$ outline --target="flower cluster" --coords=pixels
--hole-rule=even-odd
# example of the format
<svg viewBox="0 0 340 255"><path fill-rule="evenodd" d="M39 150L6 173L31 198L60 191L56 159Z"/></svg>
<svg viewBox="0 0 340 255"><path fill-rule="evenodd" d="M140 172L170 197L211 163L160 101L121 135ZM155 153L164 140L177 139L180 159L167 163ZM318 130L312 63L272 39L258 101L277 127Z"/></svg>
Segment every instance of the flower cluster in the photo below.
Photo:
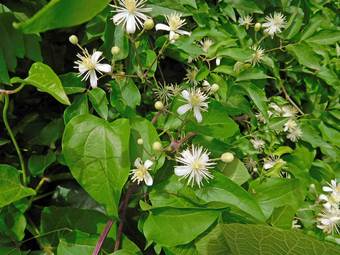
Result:
<svg viewBox="0 0 340 255"><path fill-rule="evenodd" d="M318 197L323 206L323 211L318 215L317 222L318 220L317 227L321 229L326 233L329 234L335 234L333 233L339 234L340 220L340 184L335 180L331 180L331 182L328 186L324 186L323 191L327 194L323 194Z"/></svg>

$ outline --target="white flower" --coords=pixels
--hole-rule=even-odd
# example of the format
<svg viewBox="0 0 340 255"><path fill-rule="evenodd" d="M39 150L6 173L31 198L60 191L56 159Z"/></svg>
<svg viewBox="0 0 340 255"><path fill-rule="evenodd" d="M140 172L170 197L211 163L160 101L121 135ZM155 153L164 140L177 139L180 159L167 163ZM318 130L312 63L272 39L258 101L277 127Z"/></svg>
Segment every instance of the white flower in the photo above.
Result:
<svg viewBox="0 0 340 255"><path fill-rule="evenodd" d="M208 180L213 178L213 176L209 170L215 163L211 162L209 158L209 152L201 147L196 147L192 145L191 149L187 149L180 153L180 156L176 158L177 162L183 165L175 166L175 174L180 177L188 179L188 184L192 186L196 183L200 188L204 179Z"/></svg>
<svg viewBox="0 0 340 255"><path fill-rule="evenodd" d="M253 23L251 22L253 21L253 17L252 17L249 15L242 17L239 18L239 23L241 26L245 26L247 30Z"/></svg>
<svg viewBox="0 0 340 255"><path fill-rule="evenodd" d="M110 73L112 69L111 65L107 64L102 64L100 63L103 58L101 58L102 52L98 51L93 51L92 55L89 54L87 50L83 50L83 55L79 54L76 55L80 59L74 63L78 66L74 66L79 70L80 76L84 74L83 80L88 80L90 77L90 83L92 88L93 88L97 87L97 83L98 79L96 72L96 71L100 74L102 75L102 72L106 73Z"/></svg>
<svg viewBox="0 0 340 255"><path fill-rule="evenodd" d="M298 220L297 219L293 219L292 223L292 227L293 229L297 229L301 228L301 225L300 225Z"/></svg>
<svg viewBox="0 0 340 255"><path fill-rule="evenodd" d="M332 208L329 210L325 210L321 213L319 214L317 227L323 230L323 232L328 233L326 234L331 234L335 233L339 234L340 215L340 211L339 208Z"/></svg>
<svg viewBox="0 0 340 255"><path fill-rule="evenodd" d="M284 132L290 131L289 132L297 128L298 127L296 122L294 120L290 119L284 124Z"/></svg>
<svg viewBox="0 0 340 255"><path fill-rule="evenodd" d="M263 23L262 25L265 29L264 31L266 32L273 38L276 33L280 33L285 26L285 24L286 24L284 15L280 13L274 13L274 16L270 15L265 18L267 22Z"/></svg>
<svg viewBox="0 0 340 255"><path fill-rule="evenodd" d="M298 112L296 108L290 105L284 105L286 106L282 106L281 110L283 118L284 117L294 117L296 116Z"/></svg>
<svg viewBox="0 0 340 255"><path fill-rule="evenodd" d="M121 24L125 25L126 32L131 34L135 32L136 28L140 28L143 24L149 17L144 14L144 13L149 12L153 9L149 8L145 8L145 0L119 0L119 2L120 6L112 5L111 6L117 9L114 12L118 13L113 16L112 20L116 25Z"/></svg>
<svg viewBox="0 0 340 255"><path fill-rule="evenodd" d="M265 141L262 140L258 138L253 138L255 139L251 139L250 141L252 144L254 148L254 149L258 150L262 150L263 149L265 145Z"/></svg>
<svg viewBox="0 0 340 255"><path fill-rule="evenodd" d="M270 156L269 158L265 159L264 158L264 163L263 168L267 170L274 167L275 166L279 164L285 164L286 162L278 157L279 156Z"/></svg>
<svg viewBox="0 0 340 255"><path fill-rule="evenodd" d="M178 39L179 35L191 35L191 33L180 29L180 28L186 24L185 20L183 19L181 19L181 14L175 12L165 16L168 25L162 24L157 24L155 28L158 32L158 30L162 30L169 31L169 38L170 42L174 42Z"/></svg>
<svg viewBox="0 0 340 255"><path fill-rule="evenodd" d="M296 142L297 140L301 138L302 134L303 134L301 129L298 127L295 128L289 131L289 133L287 135L287 139L291 140L292 142Z"/></svg>
<svg viewBox="0 0 340 255"><path fill-rule="evenodd" d="M253 66L254 66L259 63L262 62L264 55L265 50L258 46L253 46L252 49L255 52L252 55L252 57L251 62Z"/></svg>
<svg viewBox="0 0 340 255"><path fill-rule="evenodd" d="M208 38L206 38L200 41L200 42L202 50L206 53L207 53L210 47L214 44L212 40Z"/></svg>
<svg viewBox="0 0 340 255"><path fill-rule="evenodd" d="M282 111L281 107L274 103L270 103L269 106L272 110L273 109L275 114L281 114L282 112Z"/></svg>
<svg viewBox="0 0 340 255"><path fill-rule="evenodd" d="M153 162L149 160L147 160L143 163L141 159L139 158L137 158L134 163L134 165L136 168L132 170L131 171L132 179L131 177L132 182L136 182L137 180L137 184L138 184L143 181L144 181L147 186L151 186L153 184L153 180L151 176L148 171L149 171L149 169L153 164Z"/></svg>
<svg viewBox="0 0 340 255"><path fill-rule="evenodd" d="M331 183L327 186L325 186L322 188L324 192L326 192L330 194L326 195L323 194L319 196L319 200L326 202L322 205L327 209L335 208L339 208L340 202L340 185L339 183L337 184L336 180L331 180Z"/></svg>
<svg viewBox="0 0 340 255"><path fill-rule="evenodd" d="M221 62L221 58L219 57L217 57L215 61L216 62L216 66L219 66Z"/></svg>
<svg viewBox="0 0 340 255"><path fill-rule="evenodd" d="M200 89L191 89L187 90L183 90L182 92L182 96L187 102L188 103L181 106L177 109L178 114L182 115L186 113L187 111L192 110L193 110L194 116L196 118L197 122L201 122L202 120L202 116L201 111L207 111L208 107L208 103L204 101L208 100L208 96L202 92L201 91Z"/></svg>

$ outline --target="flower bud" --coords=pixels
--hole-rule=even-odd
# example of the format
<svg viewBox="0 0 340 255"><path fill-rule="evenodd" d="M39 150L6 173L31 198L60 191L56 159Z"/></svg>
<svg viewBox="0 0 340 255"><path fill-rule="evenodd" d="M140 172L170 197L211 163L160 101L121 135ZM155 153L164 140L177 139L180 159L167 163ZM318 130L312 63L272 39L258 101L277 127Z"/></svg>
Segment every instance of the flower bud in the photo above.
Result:
<svg viewBox="0 0 340 255"><path fill-rule="evenodd" d="M254 27L254 28L256 32L260 30L262 26L261 23L256 23Z"/></svg>
<svg viewBox="0 0 340 255"><path fill-rule="evenodd" d="M116 55L120 52L120 48L117 46L113 46L111 49L111 51L112 55Z"/></svg>
<svg viewBox="0 0 340 255"><path fill-rule="evenodd" d="M164 108L164 104L160 101L156 101L154 105L155 109L159 111L163 110Z"/></svg>
<svg viewBox="0 0 340 255"><path fill-rule="evenodd" d="M229 163L233 161L234 159L234 155L232 154L233 153L227 152L222 154L220 159L222 159L220 160L226 163Z"/></svg>
<svg viewBox="0 0 340 255"><path fill-rule="evenodd" d="M219 66L221 62L221 58L219 57L217 57L216 60L216 66Z"/></svg>
<svg viewBox="0 0 340 255"><path fill-rule="evenodd" d="M150 19L145 20L144 25L144 29L146 30L150 30L154 28L154 23L153 19L149 18Z"/></svg>
<svg viewBox="0 0 340 255"><path fill-rule="evenodd" d="M138 145L142 145L144 142L142 138L138 138L140 139L137 139L137 143Z"/></svg>
<svg viewBox="0 0 340 255"><path fill-rule="evenodd" d="M211 85L211 92L214 93L218 91L219 89L219 85L215 83Z"/></svg>
<svg viewBox="0 0 340 255"><path fill-rule="evenodd" d="M70 43L74 45L77 45L78 43L78 37L75 35L71 35L69 38Z"/></svg>
<svg viewBox="0 0 340 255"><path fill-rule="evenodd" d="M162 151L162 144L159 142L157 141L153 143L152 146L153 150L158 152Z"/></svg>

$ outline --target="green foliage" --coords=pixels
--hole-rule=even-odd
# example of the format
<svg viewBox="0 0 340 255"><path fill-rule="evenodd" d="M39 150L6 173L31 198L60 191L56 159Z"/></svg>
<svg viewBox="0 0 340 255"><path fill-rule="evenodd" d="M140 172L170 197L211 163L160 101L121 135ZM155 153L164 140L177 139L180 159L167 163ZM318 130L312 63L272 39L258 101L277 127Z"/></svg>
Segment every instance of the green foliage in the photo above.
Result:
<svg viewBox="0 0 340 255"><path fill-rule="evenodd" d="M340 204L340 131L339 77L340 61L339 3L335 1L183 0L116 0L61 0L13 1L5 0L0 5L0 107L2 114L0 125L0 254L56 254L60 255L89 254L139 255L144 254L186 255L215 254L247 255L252 254L339 254Z"/></svg>

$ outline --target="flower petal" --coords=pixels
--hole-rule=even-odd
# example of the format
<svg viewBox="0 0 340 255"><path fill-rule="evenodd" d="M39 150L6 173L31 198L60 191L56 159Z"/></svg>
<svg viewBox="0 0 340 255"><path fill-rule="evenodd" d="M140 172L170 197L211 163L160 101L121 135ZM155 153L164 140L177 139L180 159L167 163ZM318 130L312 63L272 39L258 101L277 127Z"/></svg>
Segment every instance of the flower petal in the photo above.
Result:
<svg viewBox="0 0 340 255"><path fill-rule="evenodd" d="M129 15L127 19L126 26L126 32L130 34L131 34L135 33L136 29L136 24L135 17L133 15Z"/></svg>
<svg viewBox="0 0 340 255"><path fill-rule="evenodd" d="M190 167L186 166L176 166L174 170L175 174L175 175L180 176L184 176L190 173L191 171Z"/></svg>
<svg viewBox="0 0 340 255"><path fill-rule="evenodd" d="M183 98L187 100L189 100L190 94L187 90L183 90L181 93Z"/></svg>
<svg viewBox="0 0 340 255"><path fill-rule="evenodd" d="M144 177L145 184L148 186L152 186L153 184L153 179L151 175L147 172Z"/></svg>
<svg viewBox="0 0 340 255"><path fill-rule="evenodd" d="M107 64L97 64L96 67L97 70L105 73L110 73L112 69L111 65Z"/></svg>
<svg viewBox="0 0 340 255"><path fill-rule="evenodd" d="M144 167L147 169L149 169L153 164L154 163L150 160L146 160L144 164Z"/></svg>
<svg viewBox="0 0 340 255"><path fill-rule="evenodd" d="M157 32L159 30L170 31L170 27L164 24L163 24L159 23L161 24L156 24L155 28Z"/></svg>
<svg viewBox="0 0 340 255"><path fill-rule="evenodd" d="M202 115L199 107L194 107L194 115L197 121L198 122L202 122Z"/></svg>
<svg viewBox="0 0 340 255"><path fill-rule="evenodd" d="M190 36L191 34L192 33L182 30L176 30L177 33L182 35L186 35Z"/></svg>
<svg viewBox="0 0 340 255"><path fill-rule="evenodd" d="M134 161L134 165L137 169L138 168L142 165L142 162L140 158L136 158L135 163Z"/></svg>
<svg viewBox="0 0 340 255"><path fill-rule="evenodd" d="M181 115L182 115L184 114L192 108L190 104L186 104L181 106L177 109L177 113Z"/></svg>
<svg viewBox="0 0 340 255"><path fill-rule="evenodd" d="M97 86L97 82L98 80L95 70L91 70L90 72L89 70L90 76L90 84L92 88L96 88Z"/></svg>
<svg viewBox="0 0 340 255"><path fill-rule="evenodd" d="M97 63L102 54L102 52L98 51L94 51L94 52L91 57L92 64L93 63Z"/></svg>

